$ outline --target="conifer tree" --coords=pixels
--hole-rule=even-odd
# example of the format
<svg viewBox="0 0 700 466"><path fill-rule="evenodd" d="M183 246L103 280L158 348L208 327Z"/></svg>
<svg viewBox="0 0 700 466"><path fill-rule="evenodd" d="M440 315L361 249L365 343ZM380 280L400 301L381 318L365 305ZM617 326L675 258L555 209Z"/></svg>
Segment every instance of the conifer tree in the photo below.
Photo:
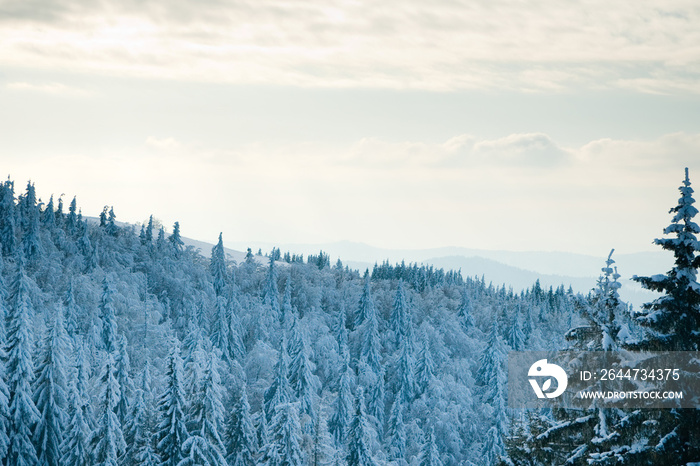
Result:
<svg viewBox="0 0 700 466"><path fill-rule="evenodd" d="M322 412L324 410L320 406L316 411L316 418L314 422L315 427L311 457L308 462L312 466L326 466L331 464L336 452L335 448L333 448L333 441L328 430L327 422Z"/></svg>
<svg viewBox="0 0 700 466"><path fill-rule="evenodd" d="M149 220L147 226L145 230L145 239L146 243L150 245L153 241L153 232L154 228L153 215L149 215Z"/></svg>
<svg viewBox="0 0 700 466"><path fill-rule="evenodd" d="M110 282L106 275L103 280L103 291L101 299L100 307L102 323L102 343L105 349L109 353L114 353L117 349L117 326L114 305L113 290Z"/></svg>
<svg viewBox="0 0 700 466"><path fill-rule="evenodd" d="M700 228L693 220L698 211L694 206L693 192L686 167L685 177L679 189L681 196L676 206L669 211L673 214L672 222L663 232L671 238L654 239L654 243L674 254L674 266L669 272L648 277L632 277L644 287L664 295L643 306L643 314L636 320L648 330L643 340L633 345L633 349L660 351L700 351L700 285L697 280L697 272L700 265L700 243L697 238L700 233ZM623 438L614 443L604 441L592 459L602 462L612 456L626 463L647 464L663 462L667 464L684 464L698 460L700 456L700 443L698 439L698 427L700 423L700 415L696 409L676 410L649 410L625 416L619 425L611 429L621 434ZM647 359L646 364L654 364L654 359ZM609 448L606 452L601 447Z"/></svg>
<svg viewBox="0 0 700 466"><path fill-rule="evenodd" d="M700 351L700 285L697 280L697 271L700 266L700 243L697 238L700 233L700 228L693 220L698 211L694 205L693 192L686 167L684 181L679 189L681 196L677 205L669 211L674 214L671 224L664 229L664 234L674 236L670 238L655 239L654 243L673 253L675 260L674 266L669 272L648 277L633 276L633 280L639 282L644 288L665 294L652 302L644 306L645 314L637 320L649 330L643 346L651 350Z"/></svg>
<svg viewBox="0 0 700 466"><path fill-rule="evenodd" d="M173 233L167 238L173 250L175 257L179 257L179 256L182 251L184 246L184 242L182 240L180 232L180 227L179 222L175 221L173 228Z"/></svg>
<svg viewBox="0 0 700 466"><path fill-rule="evenodd" d="M161 253L165 251L166 243L164 227L162 225L159 229L158 234L156 241L156 247L157 251L161 252Z"/></svg>
<svg viewBox="0 0 700 466"><path fill-rule="evenodd" d="M263 297L263 304L266 305L271 313L273 320L278 320L280 315L279 293L277 284L278 274L274 260L270 258L269 263L267 279L266 279Z"/></svg>
<svg viewBox="0 0 700 466"><path fill-rule="evenodd" d="M298 403L293 403L287 402L278 404L275 408L275 415L273 416L270 428L271 436L271 442L267 445L262 446L263 452L262 465L288 466L306 464L300 445L301 434L298 410Z"/></svg>
<svg viewBox="0 0 700 466"><path fill-rule="evenodd" d="M348 432L348 445L347 462L349 465L366 466L371 466L375 464L373 457L369 448L370 438L369 426L367 424L366 416L364 408L364 396L361 386L358 390L355 402L355 412L350 426Z"/></svg>
<svg viewBox="0 0 700 466"><path fill-rule="evenodd" d="M279 357L275 369L276 376L271 385L264 393L264 404L269 422L275 412L275 407L280 404L289 403L293 398L293 394L288 379L289 365L286 339L283 339L282 346L279 352Z"/></svg>
<svg viewBox="0 0 700 466"><path fill-rule="evenodd" d="M55 210L55 220L57 225L62 225L64 219L63 218L64 215L63 210L63 193L58 199L57 206Z"/></svg>
<svg viewBox="0 0 700 466"><path fill-rule="evenodd" d="M442 462L439 455L435 441L434 428L431 426L425 437L425 441L420 455L419 464L421 466L442 466ZM485 464L494 464L493 460L492 462L488 462Z"/></svg>
<svg viewBox="0 0 700 466"><path fill-rule="evenodd" d="M354 323L354 327L357 328L361 326L369 316L375 314L374 305L371 294L370 279L369 271L367 270L364 277L365 282L364 285L363 292L360 299L357 312Z"/></svg>
<svg viewBox="0 0 700 466"><path fill-rule="evenodd" d="M390 323L391 329L394 335L394 342L397 348L400 346L402 340L405 339L410 328L406 328L409 323L408 308L403 282L403 280L399 280L392 310Z"/></svg>
<svg viewBox="0 0 700 466"><path fill-rule="evenodd" d="M141 464L140 457L145 456L144 460L155 459L155 455L151 447L151 431L149 411L146 401L146 396L149 389L146 376L144 377L141 385L135 392L135 394L124 429L124 436L127 446L127 450L124 459L124 464ZM144 369L144 373L148 373L148 363Z"/></svg>
<svg viewBox="0 0 700 466"><path fill-rule="evenodd" d="M24 208L22 212L25 226L22 238L22 245L24 256L29 263L32 263L42 254L43 250L39 237L39 212L36 200L34 185L28 182L27 191L24 200Z"/></svg>
<svg viewBox="0 0 700 466"><path fill-rule="evenodd" d="M229 359L231 354L230 347L231 343L230 338L230 325L231 317L229 313L229 307L226 298L222 296L217 296L216 301L216 305L211 325L211 336L212 344L221 351L225 360Z"/></svg>
<svg viewBox="0 0 700 466"><path fill-rule="evenodd" d="M81 312L75 298L74 287L74 281L71 279L64 298L65 320L65 328L69 337L74 337L78 331L78 317Z"/></svg>
<svg viewBox="0 0 700 466"><path fill-rule="evenodd" d="M338 393L332 407L333 412L329 421L329 430L335 442L336 447L340 448L345 444L347 431L349 425L352 412L352 396L351 379L352 375L349 366L348 357L345 353L344 361L338 388Z"/></svg>
<svg viewBox="0 0 700 466"><path fill-rule="evenodd" d="M435 370L429 343L427 335L424 335L423 341L418 353L416 368L416 387L419 395L426 392L436 378L434 374Z"/></svg>
<svg viewBox="0 0 700 466"><path fill-rule="evenodd" d="M40 414L40 418L35 427L33 436L37 454L40 463L46 465L58 465L61 457L61 445L63 441L63 435L68 421L66 411L68 403L66 391L65 360L69 345L68 339L63 324L62 310L59 306L55 313L55 320L50 325L42 344L40 360L36 369L37 378L35 379L34 402Z"/></svg>
<svg viewBox="0 0 700 466"><path fill-rule="evenodd" d="M92 438L94 464L102 466L117 466L120 458L126 450L121 423L114 411L119 401L120 389L116 376L116 365L113 354L107 353L103 371L100 378L102 412L98 427Z"/></svg>
<svg viewBox="0 0 700 466"><path fill-rule="evenodd" d="M17 246L15 233L16 223L14 191L14 182L8 180L0 185L0 244L2 244L2 252L7 256L14 254Z"/></svg>
<svg viewBox="0 0 700 466"><path fill-rule="evenodd" d="M382 438L384 429L385 409L385 373L383 369L381 369L377 376L375 381L370 388L368 401L367 402L367 412L374 420L374 428L380 440Z"/></svg>
<svg viewBox="0 0 700 466"><path fill-rule="evenodd" d="M398 395L392 405L389 419L388 432L388 441L389 459L393 460L399 464L406 464L405 460L406 444L407 443L406 432L403 417L403 403Z"/></svg>
<svg viewBox="0 0 700 466"><path fill-rule="evenodd" d="M86 403L76 387L76 384L71 384L70 397L70 417L65 435L60 449L62 453L60 464L64 465L85 466L90 466L92 462L90 443L91 437L91 430L84 415L87 408Z"/></svg>
<svg viewBox="0 0 700 466"><path fill-rule="evenodd" d="M173 344L167 361L166 378L166 385L164 391L159 400L158 406L160 413L160 422L157 429L157 438L156 453L160 456L162 466L176 466L183 458L183 445L188 436L184 411L185 404L182 383L182 361L179 354L179 348L177 344Z"/></svg>
<svg viewBox="0 0 700 466"><path fill-rule="evenodd" d="M318 379L313 373L314 368L310 358L310 351L305 333L298 328L298 322L294 321L293 328L294 348L290 365L289 382L296 397L299 401L301 414L306 414L312 422L315 417L315 406L317 402L317 393L319 386Z"/></svg>
<svg viewBox="0 0 700 466"><path fill-rule="evenodd" d="M118 228L115 223L116 219L116 216L114 212L113 207L110 207L107 220L105 229L107 233L112 236L116 236L118 233Z"/></svg>
<svg viewBox="0 0 700 466"><path fill-rule="evenodd" d="M120 396L115 411L121 423L124 424L128 418L129 404L134 388L130 373L131 369L129 356L127 350L127 342L125 336L121 335L118 345L116 356L116 376L120 389Z"/></svg>
<svg viewBox="0 0 700 466"><path fill-rule="evenodd" d="M397 362L395 374L397 378L396 392L400 394L404 403L410 402L414 397L416 391L415 372L414 374L415 362L413 356L410 350L408 341L404 338L400 343L399 353L399 357Z"/></svg>
<svg viewBox="0 0 700 466"><path fill-rule="evenodd" d="M6 382L8 378L6 371L7 353L5 352L6 344L6 337L5 324L8 317L8 312L5 303L7 296L7 292L2 277L2 271L4 268L4 262L0 253L0 462L6 457L9 445L9 439L8 434L10 426L10 419L9 402L10 396L9 389ZM0 190L2 189L0 183Z"/></svg>
<svg viewBox="0 0 700 466"><path fill-rule="evenodd" d="M522 329L522 323L520 315L516 312L513 318L512 323L508 331L508 343L514 351L520 351L523 349L525 341L525 336Z"/></svg>
<svg viewBox="0 0 700 466"><path fill-rule="evenodd" d="M338 346L339 355L343 356L343 352L348 350L347 346L348 344L348 333L346 325L346 313L345 306L341 301L341 303L334 329Z"/></svg>
<svg viewBox="0 0 700 466"><path fill-rule="evenodd" d="M379 326L376 311L370 300L370 304L365 309L366 313L362 325L359 329L362 338L362 342L360 350L360 360L365 363L377 374L381 367L381 342L379 334Z"/></svg>
<svg viewBox="0 0 700 466"><path fill-rule="evenodd" d="M0 347L0 462L7 456L10 440L8 435L11 424L9 402L10 395L8 387L5 381L7 378L5 367L5 362L7 359L4 349ZM4 326L0 320L0 326Z"/></svg>
<svg viewBox="0 0 700 466"><path fill-rule="evenodd" d="M42 213L41 219L43 224L51 231L55 225L55 217L53 196L52 194L49 201L44 209Z"/></svg>
<svg viewBox="0 0 700 466"><path fill-rule="evenodd" d="M214 288L217 296L226 296L226 289L227 285L226 280L226 262L222 237L222 233L220 233L218 242L212 249L210 264L210 271L212 275Z"/></svg>
<svg viewBox="0 0 700 466"><path fill-rule="evenodd" d="M487 347L482 354L480 360L480 366L477 375L477 381L483 385L489 385L497 378L505 353L505 348L499 334L497 321L494 321L488 338Z"/></svg>
<svg viewBox="0 0 700 466"><path fill-rule="evenodd" d="M255 433L251 417L247 394L246 386L243 385L240 398L233 413L227 445L227 460L230 465L235 466L253 466L255 463L256 452L255 439Z"/></svg>
<svg viewBox="0 0 700 466"><path fill-rule="evenodd" d="M284 292L282 304L280 310L280 321L283 329L287 329L291 327L291 321L292 317L295 317L294 312L292 305L291 298L291 279L287 279Z"/></svg>
<svg viewBox="0 0 700 466"><path fill-rule="evenodd" d="M465 332L474 326L474 322L472 314L472 304L470 298L468 297L467 290L463 288L461 295L461 303L459 307L458 314L458 319L462 327Z"/></svg>
<svg viewBox="0 0 700 466"><path fill-rule="evenodd" d="M486 464L497 464L505 453L505 449L500 435L496 427L492 426L487 433L486 440L482 452L482 457Z"/></svg>
<svg viewBox="0 0 700 466"><path fill-rule="evenodd" d="M32 398L31 387L33 376L32 346L33 342L32 328L30 320L33 310L29 293L29 279L25 274L22 263L20 258L16 277L14 281L10 298L10 313L8 323L7 346L7 364L6 368L8 377L10 421L8 434L10 442L7 457L7 463L19 466L34 466L38 461L35 448L31 441L31 433L34 425L41 417Z"/></svg>
<svg viewBox="0 0 700 466"><path fill-rule="evenodd" d="M66 227L70 235L74 235L76 231L77 225L77 201L75 196L74 196L69 206L69 211L68 215L66 219Z"/></svg>
<svg viewBox="0 0 700 466"><path fill-rule="evenodd" d="M222 402L222 389L219 371L219 359L215 351L210 351L207 357L202 381L190 413L190 418L192 425L190 432L192 436L199 436L204 441L200 443L206 461L212 466L225 466L224 447L220 434L224 413L224 408Z"/></svg>

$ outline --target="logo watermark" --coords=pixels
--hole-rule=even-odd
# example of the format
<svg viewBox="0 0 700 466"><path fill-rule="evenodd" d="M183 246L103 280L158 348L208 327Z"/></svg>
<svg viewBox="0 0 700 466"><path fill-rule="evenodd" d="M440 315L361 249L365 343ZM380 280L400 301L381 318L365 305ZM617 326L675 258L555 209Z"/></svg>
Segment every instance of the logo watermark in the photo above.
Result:
<svg viewBox="0 0 700 466"><path fill-rule="evenodd" d="M592 407L645 408L700 408L700 352L631 352L627 351L603 352L570 351L552 352L509 352L508 365L508 405L512 408L534 408L551 407L579 409L587 409Z"/></svg>
<svg viewBox="0 0 700 466"><path fill-rule="evenodd" d="M547 359L541 359L532 364L528 372L528 376L537 378L546 377L541 387L538 383L536 379L530 377L529 381L537 397L541 399L548 398L555 398L563 394L568 384L568 378L565 371L559 365L547 363ZM556 389L552 392L546 392L551 388L552 380L556 380Z"/></svg>

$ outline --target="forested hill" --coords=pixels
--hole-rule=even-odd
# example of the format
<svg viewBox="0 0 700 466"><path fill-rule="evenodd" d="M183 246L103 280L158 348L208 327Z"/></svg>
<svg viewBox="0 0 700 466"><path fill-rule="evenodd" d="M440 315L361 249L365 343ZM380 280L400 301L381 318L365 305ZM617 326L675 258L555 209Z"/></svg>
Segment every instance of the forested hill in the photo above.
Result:
<svg viewBox="0 0 700 466"><path fill-rule="evenodd" d="M338 464L491 464L507 456L505 445L517 425L505 408L505 356L508 350L565 348L567 330L584 324L588 306L601 295L575 296L563 288L544 290L538 286L517 294L450 271L402 264L377 266L371 273L350 270L341 263L330 264L325 254L304 258L272 250L263 266L249 254L240 264L226 259L221 236L208 258L182 243L177 222L169 235L149 224L138 230L117 226L113 209L102 211L99 223L85 221L74 198L67 208L59 201L38 202L32 183L16 197L11 180L0 185L0 241L2 246L0 292L2 360L0 375L0 454L7 464L163 464L167 465ZM636 332L623 311L618 321L628 339ZM605 283L616 283L612 272L605 274Z"/></svg>

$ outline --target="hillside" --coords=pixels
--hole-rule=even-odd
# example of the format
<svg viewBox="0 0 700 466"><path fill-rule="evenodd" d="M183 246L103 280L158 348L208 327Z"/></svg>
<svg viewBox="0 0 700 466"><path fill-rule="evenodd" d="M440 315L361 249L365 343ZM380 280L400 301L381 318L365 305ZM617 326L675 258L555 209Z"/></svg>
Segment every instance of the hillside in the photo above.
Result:
<svg viewBox="0 0 700 466"><path fill-rule="evenodd" d="M273 249L265 257L225 250L222 236L207 255L208 244L184 242L177 222L170 235L151 226L119 226L113 209L105 208L97 222L87 222L74 199L67 209L60 201L38 202L32 183L17 197L11 180L0 188L1 308L7 325L0 334L6 352L0 397L0 449L12 464L21 456L54 464L218 464L415 464L430 457L445 465L494 463L505 454L511 426L519 425L506 411L504 360L509 350L554 350L568 347L567 330L584 325L597 325L594 311L617 278L606 272L600 290L585 298L562 287L544 287L538 282L517 293L453 270L462 259L446 257L436 261L444 266L380 263L364 274L324 254L302 256ZM625 342L641 337L625 305L615 300L616 325L626 330ZM539 422L555 424L550 416ZM488 260L478 266L488 270Z"/></svg>

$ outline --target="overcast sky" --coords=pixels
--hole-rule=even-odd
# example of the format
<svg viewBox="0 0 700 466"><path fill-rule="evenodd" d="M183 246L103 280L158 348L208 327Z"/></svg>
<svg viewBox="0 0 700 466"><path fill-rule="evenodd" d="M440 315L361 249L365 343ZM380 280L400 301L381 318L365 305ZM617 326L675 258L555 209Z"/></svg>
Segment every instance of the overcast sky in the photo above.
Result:
<svg viewBox="0 0 700 466"><path fill-rule="evenodd" d="M348 240L395 248L464 247L512 250L559 250L606 256L611 247L623 253L658 249L650 243L670 221L668 210L676 203L685 165L700 187L700 4L695 0L612 2L608 1L392 0L375 1L317 0L186 0L1 0L0 11L0 176L10 175L21 190L31 178L43 200L65 193L67 202L75 194L84 214L96 216L105 204L113 205L119 221L142 222L152 213L168 225L179 219L185 236L213 242L221 230L231 241L312 243Z"/></svg>

